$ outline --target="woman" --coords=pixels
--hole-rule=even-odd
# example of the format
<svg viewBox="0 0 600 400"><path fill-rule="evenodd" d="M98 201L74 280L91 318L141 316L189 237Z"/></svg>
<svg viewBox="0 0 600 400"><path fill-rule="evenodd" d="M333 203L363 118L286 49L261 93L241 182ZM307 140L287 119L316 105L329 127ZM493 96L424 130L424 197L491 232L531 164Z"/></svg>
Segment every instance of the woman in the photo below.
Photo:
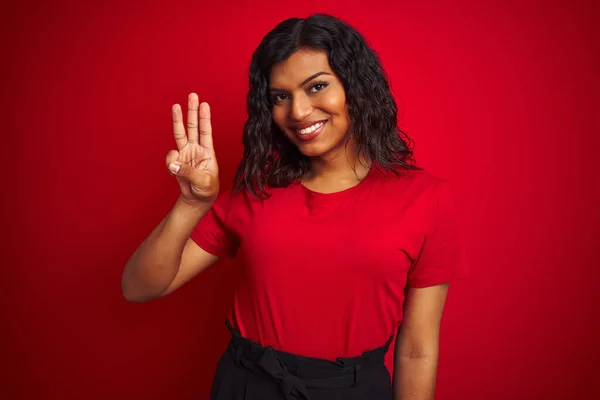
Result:
<svg viewBox="0 0 600 400"><path fill-rule="evenodd" d="M397 128L397 109L378 58L358 32L340 20L323 14L304 19L287 19L265 36L251 59L248 118L244 131L244 154L237 171L233 189L220 193L217 162L213 147L209 106L193 94L189 95L186 132L179 104L172 107L176 149L168 153L167 165L182 190L174 208L134 253L123 272L123 294L130 301L145 301L171 293L222 257L239 257L243 263L243 277L235 295L233 309L226 323L233 334L230 344L218 364L211 399L430 399L434 397L440 323L449 282L467 275L451 197L446 183L415 166L407 137Z"/></svg>

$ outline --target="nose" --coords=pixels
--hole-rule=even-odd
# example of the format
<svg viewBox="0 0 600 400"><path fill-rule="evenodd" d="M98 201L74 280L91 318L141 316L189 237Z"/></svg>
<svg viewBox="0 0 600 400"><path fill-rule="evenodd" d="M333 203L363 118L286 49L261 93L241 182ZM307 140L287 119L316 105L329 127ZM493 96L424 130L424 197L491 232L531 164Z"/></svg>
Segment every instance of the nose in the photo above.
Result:
<svg viewBox="0 0 600 400"><path fill-rule="evenodd" d="M313 107L309 98L305 94L294 96L293 98L289 115L290 119L298 121L301 121L308 117L312 112Z"/></svg>

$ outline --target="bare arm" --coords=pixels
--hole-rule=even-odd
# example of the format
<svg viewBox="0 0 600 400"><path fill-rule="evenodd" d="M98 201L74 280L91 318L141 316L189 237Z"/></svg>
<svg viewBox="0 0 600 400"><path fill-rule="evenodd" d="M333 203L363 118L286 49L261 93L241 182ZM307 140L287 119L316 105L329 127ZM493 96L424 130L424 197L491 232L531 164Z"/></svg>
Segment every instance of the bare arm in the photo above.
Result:
<svg viewBox="0 0 600 400"><path fill-rule="evenodd" d="M425 288L408 288L404 308L404 316L397 339L395 356L394 373L394 400L434 400L439 351L439 333L443 311L449 284L443 284Z"/></svg>
<svg viewBox="0 0 600 400"><path fill-rule="evenodd" d="M123 295L128 301L147 301L168 294L217 261L218 257L206 252L188 238L202 216L209 210L210 204L195 206L187 204L179 198L172 210L137 249L127 263L123 273L121 282Z"/></svg>
<svg viewBox="0 0 600 400"><path fill-rule="evenodd" d="M126 264L121 281L123 296L129 301L147 301L170 293L216 261L218 257L210 254L199 247L189 237L200 220L210 209L219 192L218 167L213 145L209 106L205 103L200 104L196 93L191 93L188 98L187 133L184 125L181 107L176 103L172 109L174 136L177 148L168 153L166 163L171 174L176 178L181 190L181 194L172 210L137 249Z"/></svg>

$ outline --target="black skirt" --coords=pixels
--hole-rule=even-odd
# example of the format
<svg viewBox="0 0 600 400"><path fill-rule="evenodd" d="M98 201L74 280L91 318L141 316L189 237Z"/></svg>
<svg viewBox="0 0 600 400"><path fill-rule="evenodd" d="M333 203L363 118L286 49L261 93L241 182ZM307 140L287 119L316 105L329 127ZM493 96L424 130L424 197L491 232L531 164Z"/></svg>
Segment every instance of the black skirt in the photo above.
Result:
<svg viewBox="0 0 600 400"><path fill-rule="evenodd" d="M384 364L384 358L389 348L393 336L382 347L366 352L361 356L348 358L339 358L335 361L300 356L275 350L271 347L264 347L244 337L226 321L232 335L229 345L218 363L210 398L214 400L326 400L391 400L393 396L390 375Z"/></svg>

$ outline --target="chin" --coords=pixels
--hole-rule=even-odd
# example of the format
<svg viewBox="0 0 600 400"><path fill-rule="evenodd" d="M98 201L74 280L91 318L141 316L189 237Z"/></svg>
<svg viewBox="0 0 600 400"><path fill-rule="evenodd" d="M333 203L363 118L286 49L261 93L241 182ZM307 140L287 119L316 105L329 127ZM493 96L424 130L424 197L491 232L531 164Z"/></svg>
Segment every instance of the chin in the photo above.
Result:
<svg viewBox="0 0 600 400"><path fill-rule="evenodd" d="M325 148L316 144L299 144L301 145L296 144L296 146L300 152L301 153L305 156L310 157L319 157L324 155L327 154L330 149Z"/></svg>

